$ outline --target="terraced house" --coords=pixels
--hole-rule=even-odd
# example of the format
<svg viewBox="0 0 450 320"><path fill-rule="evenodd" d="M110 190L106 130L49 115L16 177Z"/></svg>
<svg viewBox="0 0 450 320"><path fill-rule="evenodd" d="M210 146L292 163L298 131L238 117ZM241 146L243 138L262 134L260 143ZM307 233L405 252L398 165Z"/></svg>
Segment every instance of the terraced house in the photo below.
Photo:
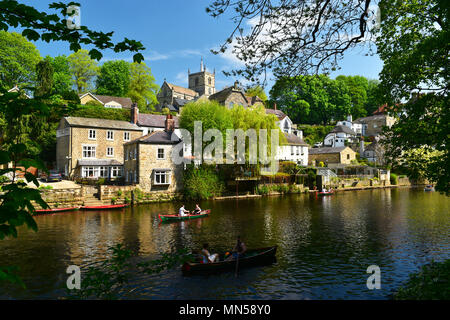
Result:
<svg viewBox="0 0 450 320"><path fill-rule="evenodd" d="M84 178L95 179L102 178L114 180L123 176L123 144L142 136L142 129L135 124L126 121L73 117L63 117L60 121L57 131L57 147L56 154L57 170L62 173L71 178Z"/></svg>

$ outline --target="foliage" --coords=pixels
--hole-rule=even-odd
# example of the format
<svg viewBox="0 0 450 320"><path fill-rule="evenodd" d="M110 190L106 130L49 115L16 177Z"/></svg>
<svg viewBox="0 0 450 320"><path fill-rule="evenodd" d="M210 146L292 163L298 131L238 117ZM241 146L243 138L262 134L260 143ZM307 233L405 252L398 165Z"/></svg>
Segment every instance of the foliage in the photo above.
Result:
<svg viewBox="0 0 450 320"><path fill-rule="evenodd" d="M430 180L436 183L436 190L450 194L450 156L449 125L450 114L448 94L448 58L450 50L449 44L448 3L442 0L396 1L386 1L380 1L381 17L380 34L376 41L379 54L384 63L380 77L381 81L380 89L387 102L396 108L391 112L399 114L399 120L388 132L387 146L388 156L392 160L397 158L410 149L423 148L442 152L441 156L434 158L425 171L425 176Z"/></svg>
<svg viewBox="0 0 450 320"><path fill-rule="evenodd" d="M54 58L48 55L43 59L52 65L53 70L52 87L53 89L52 94L58 94L63 95L63 93L70 91L72 86L72 75L70 72L69 62L67 57L65 55L61 55L54 57Z"/></svg>
<svg viewBox="0 0 450 320"><path fill-rule="evenodd" d="M248 96L252 97L256 96L260 98L263 102L266 102L268 99L266 94L261 86L257 85L258 86L254 86L247 89L245 93Z"/></svg>
<svg viewBox="0 0 450 320"><path fill-rule="evenodd" d="M214 17L231 15L234 25L230 28L233 30L218 50L212 52L217 54L228 52L233 54L244 63L242 69L234 70L228 74L236 76L243 76L253 82L265 80L272 72L276 77L285 76L295 76L305 74L333 71L345 52L363 44L371 47L373 31L373 23L376 8L374 0L343 0L339 1L319 0L284 0L276 1L254 0L231 1L225 0L214 0L206 11Z"/></svg>
<svg viewBox="0 0 450 320"><path fill-rule="evenodd" d="M105 62L100 68L96 83L96 93L102 95L114 96L121 97L125 97L128 92L130 85L130 70L129 63L123 60L111 60Z"/></svg>
<svg viewBox="0 0 450 320"><path fill-rule="evenodd" d="M126 38L122 42L114 43L112 39L114 32L105 33L91 30L87 26L82 26L78 29L71 29L67 27L68 21L58 16L58 14L49 14L40 11L31 6L23 4L19 4L16 0L6 0L0 2L0 29L7 31L9 27L19 27L23 28L22 35L29 40L34 41L42 40L46 42L57 41L62 41L67 42L70 46L70 50L75 52L81 49L81 44L88 46L92 45L94 47L89 51L89 55L94 59L100 60L103 55L99 50L111 49L116 53L125 51L136 52L133 56L134 62L139 62L143 60L143 55L139 52L146 49L140 42ZM75 12L67 9L71 6L80 4L74 2L70 2L66 4L59 2L50 3L48 8L58 10L62 17L68 16L72 19Z"/></svg>
<svg viewBox="0 0 450 320"><path fill-rule="evenodd" d="M335 80L344 82L347 86L349 90L349 94L351 99L351 105L352 103L351 112L352 116L356 118L363 117L367 115L367 110L365 110L365 106L367 102L368 98L368 94L369 82L367 78L360 76L345 76L341 75L335 78L337 79Z"/></svg>
<svg viewBox="0 0 450 320"><path fill-rule="evenodd" d="M2 30L2 23L0 26L0 88L9 90L16 85L20 85L24 87L32 85L36 79L36 65L41 59L40 54L35 45L27 40L25 37L15 32L10 33ZM0 18L4 13L0 12ZM0 4L0 11L3 4Z"/></svg>
<svg viewBox="0 0 450 320"><path fill-rule="evenodd" d="M155 83L155 79L151 72L150 67L147 67L145 63L141 62L142 63L132 63L130 66L130 82L128 95L132 100L134 102L138 104L140 112L152 111L154 106L158 103L156 95L160 87Z"/></svg>
<svg viewBox="0 0 450 320"><path fill-rule="evenodd" d="M289 161L283 161L279 163L279 172L291 174L296 174L297 172L297 165L295 162Z"/></svg>
<svg viewBox="0 0 450 320"><path fill-rule="evenodd" d="M49 61L43 60L36 65L37 83L36 87L35 94L39 96L48 95L52 92L53 82L53 75L54 71L53 67Z"/></svg>
<svg viewBox="0 0 450 320"><path fill-rule="evenodd" d="M92 87L92 81L94 77L98 75L98 70L97 61L93 60L90 56L88 50L81 49L68 56L70 71L73 76L73 80L78 93L83 93L90 90Z"/></svg>
<svg viewBox="0 0 450 320"><path fill-rule="evenodd" d="M304 141L310 145L312 146L313 145L318 142L323 142L323 141L328 133L333 129L333 126L312 125L308 125L302 124L297 126L298 129L303 131Z"/></svg>
<svg viewBox="0 0 450 320"><path fill-rule="evenodd" d="M397 174L393 173L390 173L390 183L393 185L397 185L398 183L398 178Z"/></svg>
<svg viewBox="0 0 450 320"><path fill-rule="evenodd" d="M392 297L396 300L450 300L450 259L442 262L432 262L428 265L424 265L419 272L411 274L407 282L402 286L398 290Z"/></svg>
<svg viewBox="0 0 450 320"><path fill-rule="evenodd" d="M94 106L86 104L87 105L78 105L74 110L69 113L70 116L91 118L106 119L115 120L130 121L130 114L129 110L125 109L104 108L104 107L99 108L98 106Z"/></svg>
<svg viewBox="0 0 450 320"><path fill-rule="evenodd" d="M334 80L325 75L314 75L312 76L282 77L277 80L270 92L271 98L291 119L295 123L319 124L328 125L330 121L344 119L352 110L352 105L350 92L346 82Z"/></svg>
<svg viewBox="0 0 450 320"><path fill-rule="evenodd" d="M192 164L184 172L183 180L184 186L184 198L191 200L204 199L208 199L212 197L221 195L225 188L223 181L219 175L212 166L202 165L196 168Z"/></svg>

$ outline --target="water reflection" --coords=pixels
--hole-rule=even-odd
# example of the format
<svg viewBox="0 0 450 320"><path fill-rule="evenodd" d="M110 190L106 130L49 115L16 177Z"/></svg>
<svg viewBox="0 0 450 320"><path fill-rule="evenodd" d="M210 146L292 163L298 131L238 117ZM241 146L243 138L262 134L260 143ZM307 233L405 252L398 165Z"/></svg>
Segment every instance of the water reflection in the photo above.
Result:
<svg viewBox="0 0 450 320"><path fill-rule="evenodd" d="M197 250L207 241L213 251L229 250L240 234L248 247L279 245L276 263L266 267L241 270L238 279L229 273L212 276L183 277L179 270L171 270L155 276L136 276L124 293L124 298L216 298L339 299L354 298L375 299L386 298L390 291L407 278L408 274L431 259L440 260L450 257L450 236L449 199L434 192L426 193L418 189L385 189L338 193L332 196L296 195L243 200L217 201L204 201L199 206L212 209L211 215L206 218L160 225L157 214L175 212L181 203L165 203L142 206L111 212L80 212L37 217L39 233L20 228L19 238L0 241L0 265L21 265L21 273L30 290L25 291L8 285L0 290L0 297L53 298L65 293L57 290L65 283L65 268L70 264L86 265L103 259L108 255L106 248L119 242L136 251L142 259L154 258L161 252L175 251L185 247ZM382 290L370 291L365 287L367 265L378 264L382 271Z"/></svg>

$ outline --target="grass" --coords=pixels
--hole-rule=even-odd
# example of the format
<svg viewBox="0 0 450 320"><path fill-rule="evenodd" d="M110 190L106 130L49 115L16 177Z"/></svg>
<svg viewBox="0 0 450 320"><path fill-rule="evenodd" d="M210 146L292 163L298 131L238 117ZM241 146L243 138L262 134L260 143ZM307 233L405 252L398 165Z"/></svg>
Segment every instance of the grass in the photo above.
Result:
<svg viewBox="0 0 450 320"><path fill-rule="evenodd" d="M396 300L450 300L450 259L443 262L433 262L427 265L423 266L419 272L410 275L409 280L394 294L393 298Z"/></svg>

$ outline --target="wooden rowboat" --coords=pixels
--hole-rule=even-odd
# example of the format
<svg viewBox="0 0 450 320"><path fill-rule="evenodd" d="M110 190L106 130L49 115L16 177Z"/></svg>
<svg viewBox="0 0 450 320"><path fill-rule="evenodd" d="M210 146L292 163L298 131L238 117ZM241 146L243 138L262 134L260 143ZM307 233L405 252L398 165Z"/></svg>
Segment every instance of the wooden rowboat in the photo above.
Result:
<svg viewBox="0 0 450 320"><path fill-rule="evenodd" d="M230 270L235 270L236 266L236 260L224 261L224 254L219 254L220 260L219 262L209 263L187 262L183 264L182 269L183 274L187 275L194 274L201 274L218 272ZM277 246L269 247L247 250L244 256L240 257L238 264L239 268L251 267L256 266L272 263L276 261L276 254Z"/></svg>
<svg viewBox="0 0 450 320"><path fill-rule="evenodd" d="M81 207L81 209L86 210L106 210L117 209L121 209L129 206L129 204L119 204L115 205L109 205L91 206L85 206Z"/></svg>
<svg viewBox="0 0 450 320"><path fill-rule="evenodd" d="M173 214L169 215L158 214L158 217L161 222L170 222L195 219L206 217L210 214L211 210L207 209L202 211L198 214L189 214L185 216L181 216Z"/></svg>
<svg viewBox="0 0 450 320"><path fill-rule="evenodd" d="M78 207L57 208L49 209L45 209L35 210L35 214L49 214L62 212L71 211L75 211L80 209L79 205Z"/></svg>

